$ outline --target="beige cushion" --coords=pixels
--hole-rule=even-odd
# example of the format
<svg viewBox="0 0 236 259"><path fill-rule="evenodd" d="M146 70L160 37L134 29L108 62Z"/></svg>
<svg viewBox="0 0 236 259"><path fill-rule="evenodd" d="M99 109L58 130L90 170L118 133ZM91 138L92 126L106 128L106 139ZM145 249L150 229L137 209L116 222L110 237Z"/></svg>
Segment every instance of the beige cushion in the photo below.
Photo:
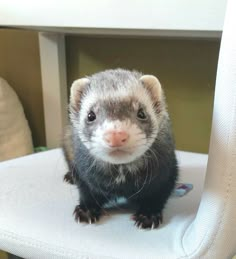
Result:
<svg viewBox="0 0 236 259"><path fill-rule="evenodd" d="M1 161L29 154L33 152L33 148L32 141L31 132L27 121L21 104L18 97L14 91L4 79L0 78L0 161Z"/></svg>

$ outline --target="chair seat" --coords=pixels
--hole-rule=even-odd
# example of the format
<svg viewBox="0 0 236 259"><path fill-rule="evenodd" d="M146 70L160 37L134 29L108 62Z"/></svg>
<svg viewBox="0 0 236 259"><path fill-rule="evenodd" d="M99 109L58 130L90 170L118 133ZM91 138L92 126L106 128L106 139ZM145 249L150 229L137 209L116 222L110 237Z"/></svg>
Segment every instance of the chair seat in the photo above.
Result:
<svg viewBox="0 0 236 259"><path fill-rule="evenodd" d="M182 246L182 239L188 227L195 217L200 201L205 175L207 160L207 155L177 151L180 168L180 175L179 182L192 183L194 186L193 190L183 197L171 197L164 211L164 222L159 229L151 230L144 230L138 229L130 218L132 211L117 208L109 212L95 225L76 224L72 215L74 208L78 202L78 192L76 187L63 182L63 176L67 170L61 149L53 150L0 163L0 249L25 258L89 258L93 259L103 258L159 258L158 254L163 258L171 259L184 257L185 253Z"/></svg>

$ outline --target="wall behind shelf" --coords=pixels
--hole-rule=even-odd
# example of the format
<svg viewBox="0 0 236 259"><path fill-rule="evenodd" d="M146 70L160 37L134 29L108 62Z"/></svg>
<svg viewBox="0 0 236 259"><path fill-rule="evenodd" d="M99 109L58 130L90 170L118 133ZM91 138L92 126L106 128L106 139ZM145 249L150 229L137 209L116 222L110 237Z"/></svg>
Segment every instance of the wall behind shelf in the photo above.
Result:
<svg viewBox="0 0 236 259"><path fill-rule="evenodd" d="M108 68L122 67L130 69L136 69L140 71L158 76L162 83L166 93L170 113L173 123L174 132L176 137L176 143L178 149L200 152L207 152L209 141L211 122L214 88L217 64L219 48L220 44L219 40L201 40L148 38L144 39L136 38L101 38L89 37L67 36L66 41L67 66L68 74L68 86L76 78ZM39 53L37 33L32 31L12 30L0 30L0 76L5 77L16 91L20 98L25 109L26 115L29 121L31 128L35 145L45 145L44 120L43 111Z"/></svg>
<svg viewBox="0 0 236 259"><path fill-rule="evenodd" d="M32 132L34 146L45 145L44 120L42 98L40 63L38 39L38 33L30 31L14 30L0 29L0 77L4 78L16 92L22 104Z"/></svg>
<svg viewBox="0 0 236 259"><path fill-rule="evenodd" d="M67 54L68 82L69 86L74 79L105 69L120 67L142 71L144 73L156 75L160 80L166 93L170 115L172 119L177 149L208 153L208 149L211 126L211 121L213 106L213 99L220 40L202 40L150 38L143 39L139 38L132 38L128 39L120 38L91 38L87 37L79 38L75 36L69 36L66 38Z"/></svg>
<svg viewBox="0 0 236 259"><path fill-rule="evenodd" d="M0 251L0 259L7 259L8 258L6 253L5 253L2 251Z"/></svg>

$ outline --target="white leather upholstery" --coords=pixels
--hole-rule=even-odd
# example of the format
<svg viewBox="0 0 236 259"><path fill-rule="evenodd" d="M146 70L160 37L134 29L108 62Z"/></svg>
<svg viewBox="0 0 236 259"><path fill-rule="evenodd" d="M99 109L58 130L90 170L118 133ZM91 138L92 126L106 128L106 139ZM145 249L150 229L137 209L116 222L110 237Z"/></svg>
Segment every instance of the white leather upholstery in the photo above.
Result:
<svg viewBox="0 0 236 259"><path fill-rule="evenodd" d="M187 195L181 198L171 198L164 213L164 223L159 229L151 231L141 230L134 226L134 222L130 218L132 211L117 210L109 212L110 216L104 216L97 225L85 225L76 223L72 215L73 211L78 199L78 193L76 188L62 181L63 175L67 169L60 149L58 149L0 163L0 248L25 258L77 258L101 259L108 258L164 258L168 259L186 257L182 245L182 238L186 230L193 220L197 211L202 191L207 160L207 155L182 152L178 152L178 160L180 161L181 173L180 181L194 183L194 189Z"/></svg>
<svg viewBox="0 0 236 259"><path fill-rule="evenodd" d="M198 256L206 258L232 258L236 251L236 26L236 1L229 0L226 15L222 39L218 66L215 95L212 127L209 157L205 186L199 210L196 218L189 227L183 238L183 247L190 258Z"/></svg>

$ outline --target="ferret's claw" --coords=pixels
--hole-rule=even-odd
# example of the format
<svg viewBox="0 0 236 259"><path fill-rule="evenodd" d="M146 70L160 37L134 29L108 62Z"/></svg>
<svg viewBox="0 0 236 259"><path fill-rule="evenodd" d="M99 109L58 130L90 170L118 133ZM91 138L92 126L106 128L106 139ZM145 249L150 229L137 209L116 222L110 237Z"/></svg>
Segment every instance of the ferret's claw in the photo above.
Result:
<svg viewBox="0 0 236 259"><path fill-rule="evenodd" d="M156 228L155 227L155 225L153 221L151 228L152 229Z"/></svg>
<svg viewBox="0 0 236 259"><path fill-rule="evenodd" d="M157 213L149 214L145 215L144 213L139 213L141 214L136 213L133 217L133 219L135 222L135 226L139 227L137 228L148 229L153 229L158 228L158 227L162 222L163 218L161 213Z"/></svg>
<svg viewBox="0 0 236 259"><path fill-rule="evenodd" d="M76 222L81 222L85 223L92 224L97 222L101 213L100 212L99 210L92 209L88 209L83 207L79 205L78 204L75 208L74 212L73 214Z"/></svg>

